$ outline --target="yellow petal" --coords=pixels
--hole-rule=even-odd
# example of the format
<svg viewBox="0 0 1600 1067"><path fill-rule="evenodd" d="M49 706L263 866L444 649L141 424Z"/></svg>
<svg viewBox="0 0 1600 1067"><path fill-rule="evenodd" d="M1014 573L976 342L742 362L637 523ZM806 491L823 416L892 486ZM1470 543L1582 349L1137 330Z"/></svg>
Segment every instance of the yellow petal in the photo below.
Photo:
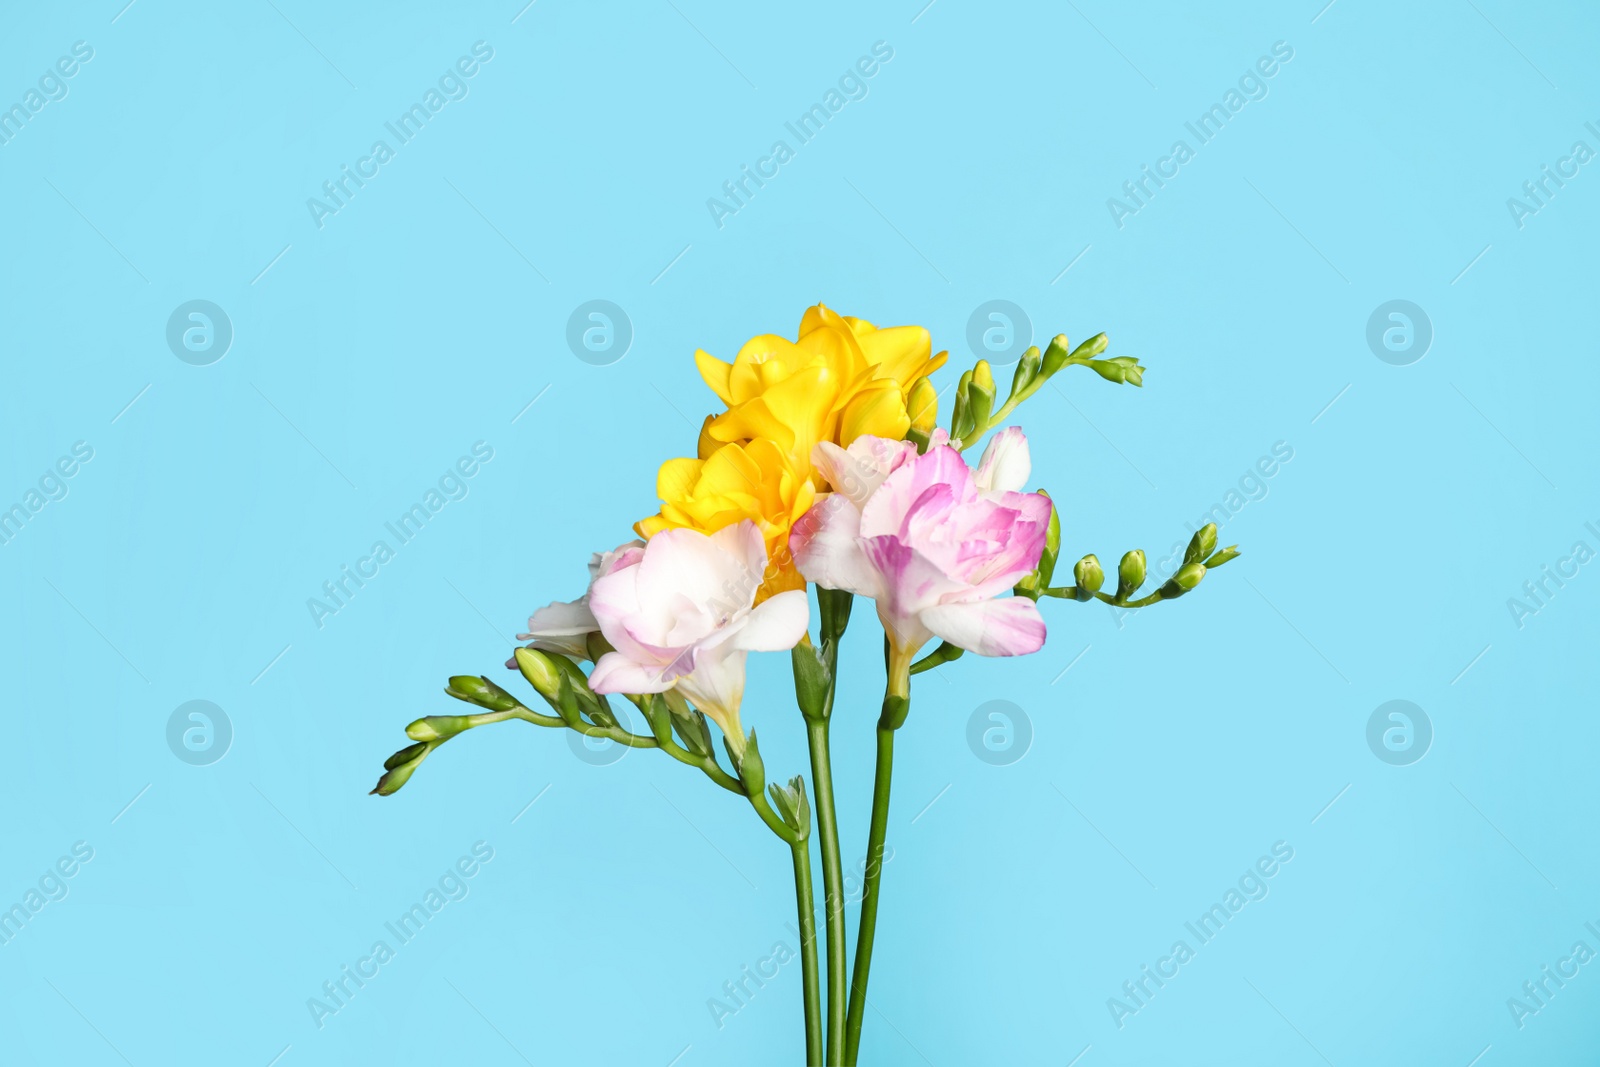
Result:
<svg viewBox="0 0 1600 1067"><path fill-rule="evenodd" d="M845 448L858 437L868 434L898 440L904 438L911 424L900 389L886 382L883 387L864 392L852 399L842 414L838 435L838 443Z"/></svg>
<svg viewBox="0 0 1600 1067"><path fill-rule="evenodd" d="M664 501L677 501L692 494L705 462L699 459L675 458L664 462L659 470L657 480L657 495Z"/></svg>
<svg viewBox="0 0 1600 1067"><path fill-rule="evenodd" d="M729 378L734 366L719 360L702 350L697 349L695 353L696 366L706 383L724 404L732 405L733 401L729 386Z"/></svg>

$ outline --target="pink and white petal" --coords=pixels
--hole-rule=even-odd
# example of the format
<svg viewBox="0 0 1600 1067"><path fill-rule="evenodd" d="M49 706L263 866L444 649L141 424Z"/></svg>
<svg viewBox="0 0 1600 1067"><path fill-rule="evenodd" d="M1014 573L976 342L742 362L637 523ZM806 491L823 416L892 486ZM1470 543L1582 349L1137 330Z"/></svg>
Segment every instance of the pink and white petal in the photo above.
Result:
<svg viewBox="0 0 1600 1067"><path fill-rule="evenodd" d="M882 485L862 509L861 529L864 537L898 533L908 512L931 486L941 484L951 487L954 502L960 503L978 495L972 480L972 472L954 449L947 447L933 448L910 463L905 463L886 478Z"/></svg>
<svg viewBox="0 0 1600 1067"><path fill-rule="evenodd" d="M821 587L848 591L858 595L876 598L884 592L882 576L870 563L863 551L859 538L860 511L842 494L830 494L807 511L791 532L790 547L797 567L807 580Z"/></svg>
<svg viewBox="0 0 1600 1067"><path fill-rule="evenodd" d="M614 572L597 580L590 589L589 606L596 618L599 629L611 645L631 659L644 662L658 658L650 651L659 647L670 625L658 633L651 633L639 602L638 587L639 567L628 567ZM640 640L635 634L644 634L644 640Z"/></svg>
<svg viewBox="0 0 1600 1067"><path fill-rule="evenodd" d="M831 442L819 442L812 451L813 464L837 493L844 495L858 508L862 507L890 474L916 455L915 444L871 435L864 435L853 441L847 450Z"/></svg>
<svg viewBox="0 0 1600 1067"><path fill-rule="evenodd" d="M529 620L527 633L517 635L519 640L584 635L599 629L598 623L585 597L571 602L553 602L535 611Z"/></svg>
<svg viewBox="0 0 1600 1067"><path fill-rule="evenodd" d="M665 692L673 687L673 681L667 678L659 665L636 663L619 652L610 652L602 656L593 669L589 677L590 688L597 694L626 694L635 695Z"/></svg>
<svg viewBox="0 0 1600 1067"><path fill-rule="evenodd" d="M966 585L946 572L937 561L923 554L918 547L908 546L893 536L861 538L860 542L869 562L882 576L884 595L876 598L891 616L909 618L917 616L923 609L937 605L948 599L966 598L971 595Z"/></svg>
<svg viewBox="0 0 1600 1067"><path fill-rule="evenodd" d="M975 484L980 491L987 493L1021 491L1031 475L1031 457L1027 440L1020 427L1008 426L991 439L982 456L975 477Z"/></svg>
<svg viewBox="0 0 1600 1067"><path fill-rule="evenodd" d="M673 528L656 533L650 540L639 565L597 582L596 590L625 574L636 574L635 618L630 624L633 631L652 643L670 644L668 637L681 623L684 613L704 613L706 604L714 598L728 599L723 584L737 566L709 535L687 528ZM595 593L590 594L597 616L601 616Z"/></svg>
<svg viewBox="0 0 1600 1067"><path fill-rule="evenodd" d="M977 654L987 656L1012 656L1035 652L1043 645L1046 637L1045 623L1035 603L1023 596L941 605L926 609L919 614L922 624L943 640Z"/></svg>
<svg viewBox="0 0 1600 1067"><path fill-rule="evenodd" d="M711 717L727 732L730 722L737 722L745 682L747 652L725 645L721 648L703 651L696 656L693 670L677 679L676 688L701 711Z"/></svg>
<svg viewBox="0 0 1600 1067"><path fill-rule="evenodd" d="M807 632L809 620L809 607L808 596L804 590L791 590L774 595L756 607L740 621L738 631L732 639L734 648L751 651L773 652L791 650Z"/></svg>

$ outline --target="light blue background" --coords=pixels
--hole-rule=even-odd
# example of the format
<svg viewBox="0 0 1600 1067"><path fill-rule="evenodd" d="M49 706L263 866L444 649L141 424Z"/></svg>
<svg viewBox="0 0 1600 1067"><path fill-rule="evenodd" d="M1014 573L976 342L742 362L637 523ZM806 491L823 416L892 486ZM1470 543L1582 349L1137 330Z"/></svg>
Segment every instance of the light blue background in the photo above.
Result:
<svg viewBox="0 0 1600 1067"><path fill-rule="evenodd" d="M458 709L439 689L452 672L495 673L531 608L581 592L584 560L654 508L654 467L686 451L712 401L690 361L697 345L729 358L752 333L785 332L814 301L885 324L926 323L960 372L972 309L997 297L1025 307L1039 339L1104 331L1149 368L1142 391L1068 372L1023 408L1037 481L1062 502L1064 560L1144 546L1157 561L1280 440L1294 454L1222 531L1247 553L1190 597L1118 623L1105 607L1048 601L1049 644L1026 661L963 661L921 678L900 753L864 1061L885 1064L1588 1064L1600 1035L1600 964L1591 963L1519 1030L1505 1002L1600 923L1594 808L1597 564L1588 565L1519 630L1506 603L1600 524L1593 451L1595 239L1600 181L1591 164L1519 229L1505 203L1600 121L1592 8L1483 1L1213 5L820 4L773 9L707 2L346 5L100 1L10 8L0 40L0 103L17 100L80 39L95 56L0 152L5 219L1 506L12 504L79 440L95 455L0 553L7 732L0 898L17 901L78 840L95 855L0 953L0 1059L23 1064L619 1063L686 1066L800 1061L799 968L792 964L719 1030L706 1001L793 935L788 855L736 800L656 753L586 766L560 735L508 723L457 739L389 801L365 795L410 718ZM858 606L834 733L846 862L862 855L880 674L877 627ZM1295 850L1269 887L1120 1030L1106 1005L1278 840ZM469 886L320 1030L306 1005L479 840L495 850ZM494 59L322 229L305 205L481 39ZM880 40L894 57L738 214L716 227L705 204ZM479 440L494 460L321 629L305 606ZM1294 59L1120 229L1105 204L1281 40ZM774 778L808 770L784 656L755 663L747 705ZM592 367L567 349L568 314L596 297L625 307L636 336L621 363ZM220 363L191 367L166 347L167 316L191 298L222 305L236 334ZM1417 702L1436 734L1421 762L1391 767L1366 746L1367 717L1391 698ZM196 768L168 750L166 720L188 699L216 701L235 731L225 759ZM1419 303L1435 330L1425 359L1393 367L1367 348L1367 317L1391 298ZM1033 748L1009 767L981 763L965 742L972 710L1000 698L1026 710Z"/></svg>

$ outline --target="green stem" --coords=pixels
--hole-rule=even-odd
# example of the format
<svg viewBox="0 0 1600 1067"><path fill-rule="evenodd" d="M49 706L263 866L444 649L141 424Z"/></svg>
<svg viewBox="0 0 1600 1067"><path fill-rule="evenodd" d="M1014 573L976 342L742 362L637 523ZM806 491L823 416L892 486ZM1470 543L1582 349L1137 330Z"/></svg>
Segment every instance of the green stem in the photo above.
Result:
<svg viewBox="0 0 1600 1067"><path fill-rule="evenodd" d="M825 894L825 922L827 945L827 1042L828 1064L838 1063L844 1039L846 998L846 959L845 906L841 859L831 771L828 719L807 719L807 725Z"/></svg>
<svg viewBox="0 0 1600 1067"><path fill-rule="evenodd" d="M846 1028L843 1067L855 1067L857 1062L880 896L880 882L889 808L893 759L894 729L880 722L877 732L877 757L863 894Z"/></svg>
<svg viewBox="0 0 1600 1067"><path fill-rule="evenodd" d="M807 1067L823 1067L823 1039L816 942L816 930L809 844L808 838L803 837L792 844L798 916L800 927L803 994Z"/></svg>

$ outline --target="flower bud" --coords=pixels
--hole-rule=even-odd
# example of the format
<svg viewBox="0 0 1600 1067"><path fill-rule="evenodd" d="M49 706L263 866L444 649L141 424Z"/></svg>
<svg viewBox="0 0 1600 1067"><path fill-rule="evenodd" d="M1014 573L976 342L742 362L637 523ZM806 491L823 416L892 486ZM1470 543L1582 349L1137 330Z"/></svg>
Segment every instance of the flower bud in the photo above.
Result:
<svg viewBox="0 0 1600 1067"><path fill-rule="evenodd" d="M1070 355L1069 340L1065 334L1058 334L1052 340L1043 355L1041 366L1041 376L1049 377L1061 369Z"/></svg>
<svg viewBox="0 0 1600 1067"><path fill-rule="evenodd" d="M1146 559L1143 551L1137 549L1126 552L1119 564L1119 582L1116 598L1119 602L1128 599L1143 583L1146 576Z"/></svg>
<svg viewBox="0 0 1600 1067"><path fill-rule="evenodd" d="M1051 500L1051 516L1048 523L1046 541L1037 570L1040 588L1047 587L1051 580L1059 556L1060 540L1060 525L1059 510ZM1050 500L1049 494L1041 488L1038 493Z"/></svg>
<svg viewBox="0 0 1600 1067"><path fill-rule="evenodd" d="M1206 567L1198 563L1189 563L1184 565L1160 588L1159 592L1164 599L1176 599L1198 586L1206 573Z"/></svg>
<svg viewBox="0 0 1600 1067"><path fill-rule="evenodd" d="M1071 354L1071 358L1083 360L1094 359L1104 352L1108 346L1108 336L1102 332L1093 336L1078 346Z"/></svg>
<svg viewBox="0 0 1600 1067"><path fill-rule="evenodd" d="M1185 552L1183 559L1184 564L1198 563L1212 554L1215 549L1217 537L1217 528L1215 523L1208 523L1194 534Z"/></svg>
<svg viewBox="0 0 1600 1067"><path fill-rule="evenodd" d="M505 711L520 706L520 702L510 693L486 678L471 676L453 676L445 691L448 695L493 711ZM517 649L519 662L523 653L531 651L527 649Z"/></svg>
<svg viewBox="0 0 1600 1067"><path fill-rule="evenodd" d="M1095 554L1089 554L1082 558L1074 567L1074 577L1076 592L1075 600L1086 602L1093 598L1094 593L1098 592L1104 583L1104 572Z"/></svg>
<svg viewBox="0 0 1600 1067"><path fill-rule="evenodd" d="M406 734L415 741L426 742L446 740L472 727L471 716L429 716L414 721L406 727Z"/></svg>
<svg viewBox="0 0 1600 1067"><path fill-rule="evenodd" d="M971 370L963 373L958 383L952 409L950 435L954 441L963 441L973 433L974 421L971 414L971 403L969 392L972 376Z"/></svg>
<svg viewBox="0 0 1600 1067"><path fill-rule="evenodd" d="M1142 369L1134 357L1117 357L1110 360L1092 360L1086 364L1106 380L1121 384L1125 383L1142 387Z"/></svg>
<svg viewBox="0 0 1600 1067"><path fill-rule="evenodd" d="M1028 394L1039 376L1042 363L1042 356L1037 346L1031 346L1023 354L1018 363L1014 376L1010 396L1015 397Z"/></svg>
<svg viewBox="0 0 1600 1067"><path fill-rule="evenodd" d="M969 408L974 426L973 432L980 435L987 430L994 405L996 387L991 368L987 360L979 360L975 366L968 387Z"/></svg>
<svg viewBox="0 0 1600 1067"><path fill-rule="evenodd" d="M1241 554L1237 545L1233 545L1218 551L1203 561L1204 566L1209 569L1219 566L1236 558Z"/></svg>
<svg viewBox="0 0 1600 1067"><path fill-rule="evenodd" d="M907 408L911 421L911 428L926 435L931 433L937 424L938 408L938 395L928 378L924 377L917 380L913 386L907 399Z"/></svg>
<svg viewBox="0 0 1600 1067"><path fill-rule="evenodd" d="M395 753L384 762L385 771L369 795L389 796L398 791L408 780L435 746L431 743L419 742Z"/></svg>
<svg viewBox="0 0 1600 1067"><path fill-rule="evenodd" d="M554 701L559 691L561 672L549 655L539 650L528 648L518 648L513 655L520 671L537 692L548 701Z"/></svg>

